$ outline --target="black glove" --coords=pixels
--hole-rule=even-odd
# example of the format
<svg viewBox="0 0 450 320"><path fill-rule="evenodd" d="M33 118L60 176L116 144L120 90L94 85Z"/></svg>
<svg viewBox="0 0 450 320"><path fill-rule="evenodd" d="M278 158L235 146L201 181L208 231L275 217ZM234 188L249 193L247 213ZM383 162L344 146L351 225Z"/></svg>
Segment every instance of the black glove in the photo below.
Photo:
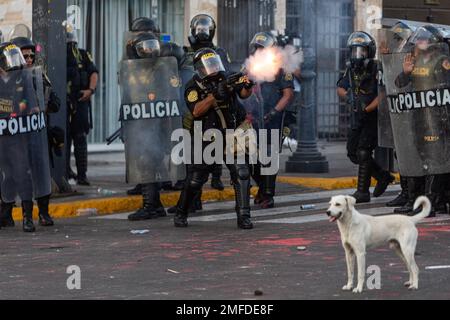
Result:
<svg viewBox="0 0 450 320"><path fill-rule="evenodd" d="M62 155L62 151L64 147L65 141L65 132L62 128L58 127L50 127L48 131L48 138L50 147L54 150L56 156L61 157Z"/></svg>
<svg viewBox="0 0 450 320"><path fill-rule="evenodd" d="M61 102L59 98L56 94L55 92L51 91L49 98L48 105L48 113L55 113L59 112L61 104Z"/></svg>
<svg viewBox="0 0 450 320"><path fill-rule="evenodd" d="M214 94L215 99L218 101L225 101L228 99L229 95L227 84L225 81L223 81L219 83L216 91Z"/></svg>
<svg viewBox="0 0 450 320"><path fill-rule="evenodd" d="M246 81L244 83L244 88L248 90L250 90L257 84L251 80L247 77Z"/></svg>
<svg viewBox="0 0 450 320"><path fill-rule="evenodd" d="M269 113L264 116L264 119L265 123L268 123L273 119L275 118L281 113L275 109L272 109Z"/></svg>

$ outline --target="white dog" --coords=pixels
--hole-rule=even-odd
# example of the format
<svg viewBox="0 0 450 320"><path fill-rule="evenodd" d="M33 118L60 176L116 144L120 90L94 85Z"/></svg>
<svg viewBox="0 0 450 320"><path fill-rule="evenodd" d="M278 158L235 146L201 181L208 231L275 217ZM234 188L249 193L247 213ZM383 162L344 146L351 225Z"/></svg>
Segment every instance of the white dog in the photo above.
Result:
<svg viewBox="0 0 450 320"><path fill-rule="evenodd" d="M338 221L338 226L340 231L342 243L345 250L348 276L348 282L342 289L349 292L354 288L353 284L355 256L357 261L358 271L358 280L357 287L352 291L355 293L361 293L365 282L366 266L365 260L366 252L366 248L380 245L384 243L389 243L391 248L394 249L407 266L410 276L409 281L404 284L411 290L418 290L418 282L419 270L415 260L415 252L418 235L416 224L423 219L429 216L431 209L431 204L428 198L424 197L419 197L415 203L414 210L422 206L422 211L418 214L412 217L397 215L374 217L360 214L355 208L356 199L350 196L337 196L332 198L327 214L332 222Z"/></svg>

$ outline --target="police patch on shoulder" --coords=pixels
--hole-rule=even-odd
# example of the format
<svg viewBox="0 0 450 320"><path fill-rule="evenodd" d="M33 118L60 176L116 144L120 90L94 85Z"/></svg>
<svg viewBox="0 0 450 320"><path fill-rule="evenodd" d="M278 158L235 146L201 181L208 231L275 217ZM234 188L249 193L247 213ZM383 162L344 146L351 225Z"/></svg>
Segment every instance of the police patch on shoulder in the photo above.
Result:
<svg viewBox="0 0 450 320"><path fill-rule="evenodd" d="M198 99L198 92L195 90L193 90L189 92L188 97L188 101L192 103L197 101Z"/></svg>
<svg viewBox="0 0 450 320"><path fill-rule="evenodd" d="M292 81L293 79L293 74L291 73L286 73L284 79L285 77L285 81Z"/></svg>
<svg viewBox="0 0 450 320"><path fill-rule="evenodd" d="M442 67L446 70L450 70L450 61L447 59L445 59L442 64Z"/></svg>

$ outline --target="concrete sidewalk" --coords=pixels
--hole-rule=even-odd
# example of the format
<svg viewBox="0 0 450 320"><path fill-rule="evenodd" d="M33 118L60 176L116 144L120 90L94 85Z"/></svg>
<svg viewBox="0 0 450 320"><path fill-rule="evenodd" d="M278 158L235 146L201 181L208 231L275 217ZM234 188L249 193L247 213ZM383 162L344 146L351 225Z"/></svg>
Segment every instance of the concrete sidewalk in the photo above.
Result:
<svg viewBox="0 0 450 320"><path fill-rule="evenodd" d="M73 186L75 192L69 196L54 195L51 202L50 210L53 217L58 218L66 218L78 216L79 209L95 209L98 214L109 214L136 210L142 206L142 197L130 197L126 193L132 186L125 184L125 158L122 145L116 145L105 147L98 145L90 146L88 177L93 185L89 187ZM277 195L289 194L303 192L352 188L356 186L356 177L357 167L350 162L346 156L345 142L332 142L320 141L319 146L320 152L327 157L330 167L330 172L326 174L291 174L284 171L285 163L293 152L286 148L281 157L281 170L277 185ZM209 183L205 186L203 201L222 201L234 199L234 193L231 187L228 170L224 169L223 181L226 186L226 190L222 192L211 189ZM162 202L167 207L173 206L178 202L179 192L171 192L163 191L162 196ZM16 209L14 214L17 219L21 218L20 210ZM255 194L257 190L253 188L251 193ZM37 208L34 212L37 216ZM71 167L75 168L74 162Z"/></svg>

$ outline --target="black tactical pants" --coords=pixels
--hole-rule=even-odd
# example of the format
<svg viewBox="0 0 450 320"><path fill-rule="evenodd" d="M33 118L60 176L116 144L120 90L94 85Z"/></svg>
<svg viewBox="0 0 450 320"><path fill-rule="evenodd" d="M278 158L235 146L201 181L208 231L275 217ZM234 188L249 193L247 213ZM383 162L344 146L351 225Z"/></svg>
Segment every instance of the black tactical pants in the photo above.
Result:
<svg viewBox="0 0 450 320"><path fill-rule="evenodd" d="M250 215L250 170L247 164L240 165L238 164L226 165L230 172L231 178L236 195L236 211L238 215ZM209 175L211 171L211 165L201 164L203 165L194 165L190 166L191 170L188 175L186 182L178 203L178 212L184 215L188 216L188 211L196 194L200 191L203 186L208 180Z"/></svg>
<svg viewBox="0 0 450 320"><path fill-rule="evenodd" d="M67 174L68 175L70 171L71 148L73 142L74 148L74 153L76 164L78 178L86 178L88 167L88 152L87 148L88 146L87 139L90 129L89 117L90 107L90 102L79 102L76 107L76 111L68 121L67 134L66 162Z"/></svg>
<svg viewBox="0 0 450 320"><path fill-rule="evenodd" d="M262 169L266 167L270 167L271 163L264 165L259 162L257 164L252 166L252 177L255 181L258 186L259 190L259 196L273 198L276 192L276 184L277 174L269 175L262 175ZM278 140L280 151L282 147L281 143L282 141L282 131L284 123L284 113L280 113L274 118L269 122L265 124L265 128L267 133L267 154L269 157L273 155L271 154L272 138L272 134L274 134L274 139ZM259 141L259 147L261 147L261 141Z"/></svg>
<svg viewBox="0 0 450 320"><path fill-rule="evenodd" d="M378 134L377 121L376 117L369 118L367 117L359 126L350 130L347 142L347 149L348 157L352 163L359 165L358 191L367 193L370 186L370 177L374 177L378 182L390 173L384 170L378 165L373 156L373 153L378 144Z"/></svg>

